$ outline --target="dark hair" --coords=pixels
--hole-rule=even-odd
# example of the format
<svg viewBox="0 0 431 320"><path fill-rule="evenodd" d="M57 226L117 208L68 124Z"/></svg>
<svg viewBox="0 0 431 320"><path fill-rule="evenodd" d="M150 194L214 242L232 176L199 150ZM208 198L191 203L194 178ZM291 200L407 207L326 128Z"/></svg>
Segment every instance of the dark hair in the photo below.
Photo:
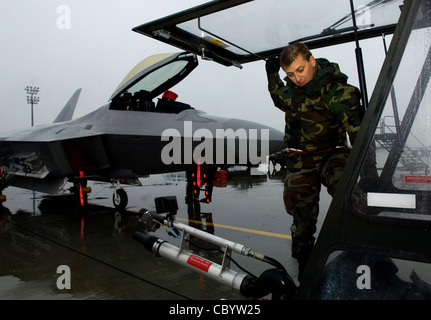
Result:
<svg viewBox="0 0 431 320"><path fill-rule="evenodd" d="M293 44L289 44L286 48L284 48L280 56L280 65L282 66L289 67L297 57L301 55L308 62L312 54L311 53L306 45L302 43L291 43Z"/></svg>

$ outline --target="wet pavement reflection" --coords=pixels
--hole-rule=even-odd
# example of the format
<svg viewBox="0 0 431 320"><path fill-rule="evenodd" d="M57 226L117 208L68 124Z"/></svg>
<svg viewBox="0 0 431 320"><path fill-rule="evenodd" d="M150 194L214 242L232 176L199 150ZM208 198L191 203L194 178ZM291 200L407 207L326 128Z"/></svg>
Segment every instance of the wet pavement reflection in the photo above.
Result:
<svg viewBox="0 0 431 320"><path fill-rule="evenodd" d="M139 209L144 208L155 211L154 197L175 196L178 202L177 220L196 228L244 245L273 258L283 264L295 281L297 274L297 266L290 256L290 231L291 217L285 213L282 202L283 178L282 173L252 177L243 172L230 175L226 185L215 186L211 204L185 204L186 179L183 173L151 176L142 180L142 187L124 187L129 197L129 204L126 210L117 211L112 204L112 187L108 184L92 183L87 205L82 207L75 204L71 195L52 196L16 188L7 188L4 192L8 199L3 205L0 218L0 299L103 299L182 300L247 299L238 292L202 275L160 257L156 257L133 238L135 231L154 235L177 246L180 240L170 236L163 227L151 232L139 222ZM223 256L217 248L203 240L192 238L193 251L204 258L220 263ZM257 275L270 268L268 264L242 256L234 256L239 265ZM329 202L324 199L319 228ZM242 272L235 265L231 265L232 269Z"/></svg>

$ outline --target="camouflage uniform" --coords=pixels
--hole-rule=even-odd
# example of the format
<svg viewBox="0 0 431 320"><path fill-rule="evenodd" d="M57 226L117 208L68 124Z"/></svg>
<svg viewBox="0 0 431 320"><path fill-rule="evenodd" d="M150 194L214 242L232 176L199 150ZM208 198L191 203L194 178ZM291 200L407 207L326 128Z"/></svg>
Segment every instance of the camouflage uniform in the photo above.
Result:
<svg viewBox="0 0 431 320"><path fill-rule="evenodd" d="M333 197L338 182L347 160L349 152L346 132L353 145L364 114L360 101L360 93L357 88L348 84L346 75L340 72L338 65L325 59L317 59L315 77L305 85L301 87L294 85L287 76L285 86L278 73L268 74L269 90L275 106L285 112L285 142L290 151L286 157L286 165L288 172L285 183L283 197L286 211L293 216L293 223L291 227L292 237L292 256L300 260L303 256L307 259L314 245L314 236L319 209L319 195L322 184L327 187L328 193Z"/></svg>

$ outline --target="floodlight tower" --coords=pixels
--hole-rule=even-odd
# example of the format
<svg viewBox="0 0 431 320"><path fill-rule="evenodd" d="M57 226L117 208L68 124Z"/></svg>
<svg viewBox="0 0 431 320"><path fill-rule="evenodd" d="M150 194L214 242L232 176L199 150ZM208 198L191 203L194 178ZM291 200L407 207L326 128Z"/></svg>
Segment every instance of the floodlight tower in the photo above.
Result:
<svg viewBox="0 0 431 320"><path fill-rule="evenodd" d="M28 95L27 96L27 103L30 104L31 104L31 126L35 125L34 124L33 107L33 106L39 102L40 98L35 95L39 92L39 87L37 87L27 86L25 89Z"/></svg>

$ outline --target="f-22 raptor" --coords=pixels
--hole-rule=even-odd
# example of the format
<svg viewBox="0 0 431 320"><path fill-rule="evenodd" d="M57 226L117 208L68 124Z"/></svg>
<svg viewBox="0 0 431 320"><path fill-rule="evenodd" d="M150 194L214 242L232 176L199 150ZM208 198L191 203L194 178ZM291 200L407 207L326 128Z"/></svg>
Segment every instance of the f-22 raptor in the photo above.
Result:
<svg viewBox="0 0 431 320"><path fill-rule="evenodd" d="M127 195L120 183L140 185L139 178L152 174L197 170L198 165L202 168L217 168L240 164L255 166L270 153L283 149L283 133L273 128L249 121L212 116L176 99L177 95L169 90L188 75L199 64L195 54L182 52L170 54L156 54L145 59L129 72L112 95L108 104L76 120L71 119L80 93L78 89L52 124L32 127L27 130L0 136L0 164L2 173L0 190L12 186L54 194L63 190L67 182L73 183L71 190L86 201L87 180L112 182L116 184L113 200L115 206L124 208L127 204Z"/></svg>

